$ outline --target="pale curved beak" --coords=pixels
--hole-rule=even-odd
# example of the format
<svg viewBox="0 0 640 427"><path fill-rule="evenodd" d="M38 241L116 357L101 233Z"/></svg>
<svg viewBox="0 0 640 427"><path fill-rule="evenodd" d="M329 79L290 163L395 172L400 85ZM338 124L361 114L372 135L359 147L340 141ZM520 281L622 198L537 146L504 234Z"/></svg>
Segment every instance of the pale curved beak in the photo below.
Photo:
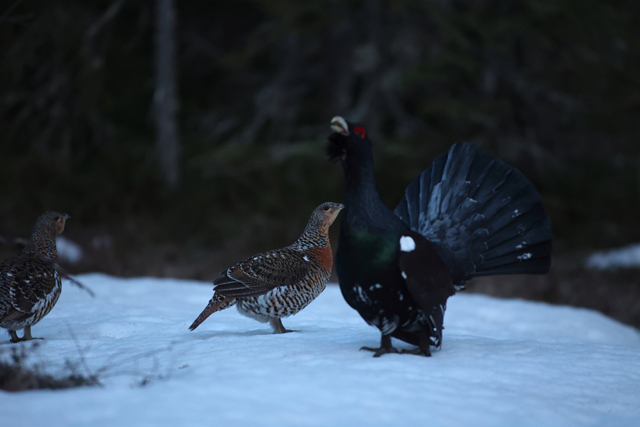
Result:
<svg viewBox="0 0 640 427"><path fill-rule="evenodd" d="M331 129L336 132L341 134L347 136L350 134L347 123L343 117L339 116L335 116L331 121Z"/></svg>

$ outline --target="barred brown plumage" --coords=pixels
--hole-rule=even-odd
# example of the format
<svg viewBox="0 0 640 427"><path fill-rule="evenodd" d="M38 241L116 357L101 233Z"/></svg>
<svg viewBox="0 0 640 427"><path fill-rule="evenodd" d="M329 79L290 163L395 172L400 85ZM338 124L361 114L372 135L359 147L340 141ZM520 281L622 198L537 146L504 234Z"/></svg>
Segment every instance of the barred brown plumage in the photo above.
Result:
<svg viewBox="0 0 640 427"><path fill-rule="evenodd" d="M32 340L31 327L48 314L56 303L61 293L61 276L56 270L57 261L56 236L63 232L68 215L50 211L43 214L37 221L29 243L24 249L22 253L6 260L0 264L0 327L8 329L12 342ZM16 331L24 328L24 337L19 338Z"/></svg>
<svg viewBox="0 0 640 427"><path fill-rule="evenodd" d="M337 203L324 203L314 210L301 237L291 245L281 249L277 249L250 257L221 272L221 276L214 281L214 294L207 306L188 329L194 330L213 313L236 305L240 313L264 323L269 322L275 333L291 332L284 328L280 319L296 314L304 308L324 290L331 274L333 259L329 240L328 229L344 206Z"/></svg>

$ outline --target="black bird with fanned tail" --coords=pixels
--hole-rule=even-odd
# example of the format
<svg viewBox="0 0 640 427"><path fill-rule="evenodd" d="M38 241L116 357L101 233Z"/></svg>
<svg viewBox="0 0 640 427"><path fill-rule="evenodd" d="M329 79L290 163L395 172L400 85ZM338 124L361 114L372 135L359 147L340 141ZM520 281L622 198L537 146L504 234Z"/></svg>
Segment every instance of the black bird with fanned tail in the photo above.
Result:
<svg viewBox="0 0 640 427"><path fill-rule="evenodd" d="M340 160L344 169L346 185L345 206L336 258L336 268L342 293L347 303L359 313L367 323L377 327L382 335L380 348L362 347L375 352L376 357L386 353L397 353L390 340L394 337L419 347L405 352L430 356L430 346L440 347L447 299L474 277L507 274L545 274L551 265L552 235L550 222L537 191L521 172L489 154L477 150L469 143L457 143L445 154L439 157L407 187L404 197L394 212L383 204L375 184L371 145L362 126L345 121L342 117L335 117L330 124L334 132L329 138L327 153L332 160Z"/></svg>

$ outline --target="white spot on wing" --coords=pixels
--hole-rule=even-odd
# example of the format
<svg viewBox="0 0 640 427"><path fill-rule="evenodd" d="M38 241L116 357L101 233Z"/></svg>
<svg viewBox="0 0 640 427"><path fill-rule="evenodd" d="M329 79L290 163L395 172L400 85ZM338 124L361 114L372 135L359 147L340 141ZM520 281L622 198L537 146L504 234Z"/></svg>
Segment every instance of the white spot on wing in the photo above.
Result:
<svg viewBox="0 0 640 427"><path fill-rule="evenodd" d="M306 255L302 258L306 261L309 262L309 260L307 256Z"/></svg>
<svg viewBox="0 0 640 427"><path fill-rule="evenodd" d="M401 251L406 252L410 252L414 250L415 248L415 241L409 236L402 236L400 239L400 243Z"/></svg>
<svg viewBox="0 0 640 427"><path fill-rule="evenodd" d="M407 276L405 272L403 270L401 273L401 276L404 277L402 278L406 280L407 278Z"/></svg>
<svg viewBox="0 0 640 427"><path fill-rule="evenodd" d="M363 291L362 287L358 284L356 284L353 288L354 292L358 293L357 294L357 299L362 302L368 305L371 305L371 301L367 295Z"/></svg>

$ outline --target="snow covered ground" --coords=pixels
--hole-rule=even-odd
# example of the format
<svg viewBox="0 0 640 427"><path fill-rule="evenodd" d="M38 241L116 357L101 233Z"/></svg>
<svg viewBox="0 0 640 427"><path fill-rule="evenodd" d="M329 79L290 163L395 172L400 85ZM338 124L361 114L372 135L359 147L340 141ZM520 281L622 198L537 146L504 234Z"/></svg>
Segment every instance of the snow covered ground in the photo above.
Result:
<svg viewBox="0 0 640 427"><path fill-rule="evenodd" d="M56 244L57 248L58 256L61 261L67 262L71 264L76 264L81 261L84 255L82 249L78 244L63 236L58 236L56 239Z"/></svg>
<svg viewBox="0 0 640 427"><path fill-rule="evenodd" d="M479 295L460 294L450 299L443 347L430 358L408 355L386 355L375 360L369 352L357 351L362 345L375 346L380 341L377 330L366 325L344 302L337 287L331 286L301 314L284 320L285 326L299 332L272 336L269 327L239 315L235 308L213 315L192 333L187 328L212 296L210 283L145 278L123 279L93 274L77 277L96 292L95 298L66 282L61 299L50 315L33 328L34 336L45 338L30 357L51 372L64 372L64 360L79 361L78 345L91 371L102 371L103 387L15 393L0 392L0 426L110 426L522 426L640 426L640 342L638 332L593 311L517 300L501 300ZM0 340L0 355L9 350L8 334ZM398 348L411 347L396 341Z"/></svg>
<svg viewBox="0 0 640 427"><path fill-rule="evenodd" d="M640 268L640 244L633 244L621 248L600 252L594 253L586 259L585 264L587 268L598 270L605 270L625 268Z"/></svg>

